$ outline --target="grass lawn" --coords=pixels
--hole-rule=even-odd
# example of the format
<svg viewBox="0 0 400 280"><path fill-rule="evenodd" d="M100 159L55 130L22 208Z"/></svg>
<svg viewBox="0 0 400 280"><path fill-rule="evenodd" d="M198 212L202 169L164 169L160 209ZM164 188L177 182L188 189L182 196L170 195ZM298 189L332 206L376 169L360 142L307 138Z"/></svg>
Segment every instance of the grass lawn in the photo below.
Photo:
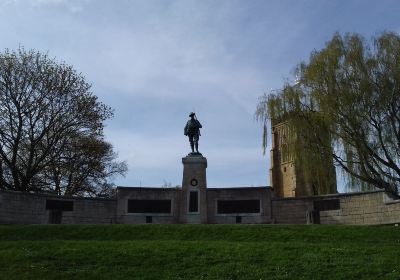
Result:
<svg viewBox="0 0 400 280"><path fill-rule="evenodd" d="M306 226L260 225L108 225L102 226L62 225L0 226L0 279L191 279L360 279L400 279L400 227L388 226L324 226L320 225Z"/></svg>

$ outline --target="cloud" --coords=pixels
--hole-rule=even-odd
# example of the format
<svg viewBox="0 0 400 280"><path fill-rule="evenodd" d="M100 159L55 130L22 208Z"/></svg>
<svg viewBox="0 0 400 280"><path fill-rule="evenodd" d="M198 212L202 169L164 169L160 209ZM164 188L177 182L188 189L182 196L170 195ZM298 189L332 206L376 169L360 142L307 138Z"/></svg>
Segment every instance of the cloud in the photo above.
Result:
<svg viewBox="0 0 400 280"><path fill-rule="evenodd" d="M0 5L7 6L16 6L21 8L25 8L29 7L37 9L44 9L53 8L62 9L68 11L72 13L78 13L83 11L84 6L88 4L92 0L1 0Z"/></svg>
<svg viewBox="0 0 400 280"><path fill-rule="evenodd" d="M367 34L386 29L398 29L398 5L396 1L359 6L358 2L290 1L206 1L179 0L175 1L37 0L0 0L0 50L17 48L19 44L42 51L65 61L84 74L93 85L93 91L105 103L115 108L115 118L107 123L106 136L114 145L122 160L128 160L130 170L128 176L118 182L128 185L138 185L140 181L153 186L161 185L164 179L178 185L181 179L181 157L187 153L188 147L187 139L181 133L189 111L196 110L204 126L204 135L200 141L201 148L209 159L210 185L266 185L268 176L269 156L261 156L261 126L253 121L253 116L259 96L270 89L280 88L283 81L298 62L305 59L314 48L320 48L335 30L356 31Z"/></svg>
<svg viewBox="0 0 400 280"><path fill-rule="evenodd" d="M62 4L63 5L69 2L68 0L30 0L27 1L31 3L31 4L35 6L46 5L58 5Z"/></svg>
<svg viewBox="0 0 400 280"><path fill-rule="evenodd" d="M3 7L10 5L12 5L18 2L20 0L3 0L1 1L0 2L0 6L5 6Z"/></svg>

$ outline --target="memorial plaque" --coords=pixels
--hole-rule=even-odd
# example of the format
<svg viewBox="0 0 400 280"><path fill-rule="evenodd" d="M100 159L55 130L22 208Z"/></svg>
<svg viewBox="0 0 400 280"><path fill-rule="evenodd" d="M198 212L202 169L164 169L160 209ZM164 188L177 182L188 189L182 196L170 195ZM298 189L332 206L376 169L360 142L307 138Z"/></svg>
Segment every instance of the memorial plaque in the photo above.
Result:
<svg viewBox="0 0 400 280"><path fill-rule="evenodd" d="M220 214L225 214L244 213L260 213L260 200L218 200L217 205L217 213Z"/></svg>
<svg viewBox="0 0 400 280"><path fill-rule="evenodd" d="M59 200L46 200L46 210L50 210L67 211L73 211L73 201Z"/></svg>
<svg viewBox="0 0 400 280"><path fill-rule="evenodd" d="M198 192L196 191L191 191L189 197L189 212L198 212Z"/></svg>
<svg viewBox="0 0 400 280"><path fill-rule="evenodd" d="M339 210L340 208L340 199L330 199L328 200L318 200L314 201L314 210L321 211L335 210Z"/></svg>
<svg viewBox="0 0 400 280"><path fill-rule="evenodd" d="M135 199L131 199L129 200L128 201L128 213L154 213L167 214L171 213L171 200L145 200Z"/></svg>

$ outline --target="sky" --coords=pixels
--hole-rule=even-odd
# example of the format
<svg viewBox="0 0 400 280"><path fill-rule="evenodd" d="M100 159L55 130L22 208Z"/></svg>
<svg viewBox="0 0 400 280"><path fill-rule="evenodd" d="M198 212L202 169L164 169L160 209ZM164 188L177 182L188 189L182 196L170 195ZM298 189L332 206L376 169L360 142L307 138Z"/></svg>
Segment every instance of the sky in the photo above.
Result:
<svg viewBox="0 0 400 280"><path fill-rule="evenodd" d="M127 161L129 170L126 176L114 179L117 185L159 187L165 184L178 185L182 183L182 158L190 152L188 140L182 133L190 112L194 110L203 127L198 149L208 160L207 185L213 187L268 186L269 180L270 156L262 154L262 126L254 120L254 114L259 97L273 89L280 89L284 82L293 80L293 70L298 63L306 61L312 51L321 49L334 33L356 32L368 39L386 30L400 33L400 1L336 0L277 0L219 0L143 1L113 0L0 0L0 51L22 47L48 53L58 61L65 61L85 76L100 101L114 108L115 117L107 122L105 132L106 140L112 143L121 160Z"/></svg>

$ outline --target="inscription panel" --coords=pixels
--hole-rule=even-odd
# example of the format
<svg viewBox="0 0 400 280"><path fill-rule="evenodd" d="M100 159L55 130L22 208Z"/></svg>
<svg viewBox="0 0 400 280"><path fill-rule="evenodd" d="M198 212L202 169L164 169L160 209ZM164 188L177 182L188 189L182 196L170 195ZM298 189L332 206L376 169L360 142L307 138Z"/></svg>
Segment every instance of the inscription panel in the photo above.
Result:
<svg viewBox="0 0 400 280"><path fill-rule="evenodd" d="M128 213L158 213L167 214L171 213L171 200L145 200L133 199L129 199L128 202Z"/></svg>
<svg viewBox="0 0 400 280"><path fill-rule="evenodd" d="M260 213L260 200L218 200L217 203L217 213L220 214L226 214L245 213Z"/></svg>
<svg viewBox="0 0 400 280"><path fill-rule="evenodd" d="M196 191L190 191L189 196L189 212L194 213L194 212L198 212L198 201L199 197L198 196L198 192Z"/></svg>
<svg viewBox="0 0 400 280"><path fill-rule="evenodd" d="M46 210L50 210L67 211L73 211L73 201L57 200L46 200Z"/></svg>
<svg viewBox="0 0 400 280"><path fill-rule="evenodd" d="M338 210L340 209L340 199L331 199L329 200L317 200L313 202L314 206L314 209L318 211Z"/></svg>

